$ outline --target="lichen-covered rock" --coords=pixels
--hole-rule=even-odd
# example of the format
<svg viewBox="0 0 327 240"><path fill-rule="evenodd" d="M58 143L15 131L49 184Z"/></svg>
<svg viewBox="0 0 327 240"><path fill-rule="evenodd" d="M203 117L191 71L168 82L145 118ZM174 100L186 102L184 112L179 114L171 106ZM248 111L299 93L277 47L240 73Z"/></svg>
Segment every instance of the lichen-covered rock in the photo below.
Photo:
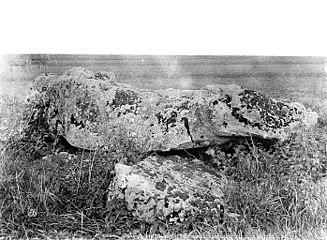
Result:
<svg viewBox="0 0 327 240"><path fill-rule="evenodd" d="M198 160L189 160L183 159L177 156L172 156L167 158L152 156L132 166L129 166L118 163L115 167L116 176L110 187L109 196L109 201L116 199L123 199L127 204L128 208L136 218L148 222L152 222L158 219L174 223L179 222L188 221L200 214L210 221L222 222L223 218L223 194L221 190L225 180L213 170L211 170Z"/></svg>
<svg viewBox="0 0 327 240"><path fill-rule="evenodd" d="M142 145L147 145L149 150L166 150L191 148L224 143L232 137L252 137L277 140L285 140L291 130L299 126L311 126L317 122L318 116L315 112L306 109L302 104L281 100L275 100L255 91L245 90L236 85L209 85L199 90L180 90L176 89L158 90L150 90L138 89L126 84L119 84L114 82L112 73L94 73L83 68L75 68L59 76L47 76L43 75L36 79L34 88L39 91L37 98L41 99L44 104L44 114L52 129L67 139L71 145L82 148L93 149L109 145L114 138L124 130L130 140Z"/></svg>

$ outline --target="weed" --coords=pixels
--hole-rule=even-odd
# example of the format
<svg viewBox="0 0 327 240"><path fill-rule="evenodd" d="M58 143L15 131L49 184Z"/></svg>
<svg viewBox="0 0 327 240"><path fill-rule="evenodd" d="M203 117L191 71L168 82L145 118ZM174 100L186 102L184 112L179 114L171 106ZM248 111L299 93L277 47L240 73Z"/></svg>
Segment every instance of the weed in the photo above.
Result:
<svg viewBox="0 0 327 240"><path fill-rule="evenodd" d="M325 225L327 221L327 210L326 206L327 200L325 192L326 184L326 153L325 148L327 140L327 135L321 134L327 130L324 128L315 127L311 129L301 130L295 133L287 142L275 144L267 151L251 143L247 146L241 145L236 148L233 157L228 157L218 149L216 149L216 160L219 166L224 165L223 170L229 181L224 190L227 203L227 210L233 216L226 221L226 227L231 232L239 231L243 232L248 228L260 229L265 231L269 231L273 228L281 229L304 230L313 227L320 227Z"/></svg>

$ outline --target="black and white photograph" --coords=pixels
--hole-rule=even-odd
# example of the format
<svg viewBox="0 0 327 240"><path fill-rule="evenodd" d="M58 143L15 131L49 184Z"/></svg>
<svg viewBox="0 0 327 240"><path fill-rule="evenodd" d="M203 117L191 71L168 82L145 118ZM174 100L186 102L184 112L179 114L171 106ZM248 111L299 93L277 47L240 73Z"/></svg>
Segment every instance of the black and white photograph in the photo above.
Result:
<svg viewBox="0 0 327 240"><path fill-rule="evenodd" d="M36 1L0 3L2 26L0 40L0 239L172 239L272 240L283 239L327 239L327 48L325 11L320 2L287 2L233 1L223 4L219 1L120 1L64 1L48 2Z"/></svg>

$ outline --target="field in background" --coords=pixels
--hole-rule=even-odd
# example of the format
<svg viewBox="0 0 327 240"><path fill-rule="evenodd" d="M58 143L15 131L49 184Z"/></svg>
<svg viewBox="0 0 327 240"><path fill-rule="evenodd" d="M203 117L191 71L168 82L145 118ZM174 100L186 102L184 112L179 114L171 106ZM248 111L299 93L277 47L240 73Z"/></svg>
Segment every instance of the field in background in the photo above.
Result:
<svg viewBox="0 0 327 240"><path fill-rule="evenodd" d="M159 89L173 88L186 89L198 89L208 84L237 84L246 88L263 92L275 97L288 98L298 94L316 94L322 91L327 91L327 81L325 69L325 58L321 57L275 57L253 56L161 56L97 55L61 55L46 55L48 59L41 64L37 64L26 66L14 66L10 68L9 64L5 60L8 56L4 56L0 66L0 94L11 92L26 88L27 84L43 72L51 72L59 74L72 68L78 66L87 68L93 71L111 71L115 73L117 82L127 83L140 88ZM28 59L29 55L9 55L9 57L17 60Z"/></svg>

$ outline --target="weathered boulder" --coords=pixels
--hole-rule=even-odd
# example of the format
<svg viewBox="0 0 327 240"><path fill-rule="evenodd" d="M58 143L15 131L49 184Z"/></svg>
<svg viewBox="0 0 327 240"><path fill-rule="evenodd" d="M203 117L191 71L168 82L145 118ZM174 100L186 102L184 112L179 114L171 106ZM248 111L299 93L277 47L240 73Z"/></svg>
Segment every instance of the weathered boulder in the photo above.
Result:
<svg viewBox="0 0 327 240"><path fill-rule="evenodd" d="M252 137L276 140L285 140L293 129L299 126L310 126L316 124L318 117L317 113L307 110L302 104L283 100L272 99L258 92L243 89L236 85L208 85L199 90L180 90L176 89L158 90L148 90L140 89L124 84L119 84L114 82L112 73L94 73L83 68L75 68L59 76L54 75L48 76L42 75L35 80L34 87L38 92L37 98L41 99L45 107L42 111L52 129L67 139L70 144L77 147L88 149L94 149L108 145L123 129L130 140L142 145L147 145L148 150L166 150L192 148L224 143L233 137Z"/></svg>
<svg viewBox="0 0 327 240"><path fill-rule="evenodd" d="M111 183L109 194L109 202L114 199L123 199L127 204L128 208L136 218L150 223L158 219L174 223L188 221L200 214L211 221L222 222L223 218L223 194L221 190L225 180L215 171L207 167L199 160L188 160L175 156L165 158L163 157L151 156L132 166L123 165L119 163L115 165L116 178Z"/></svg>

